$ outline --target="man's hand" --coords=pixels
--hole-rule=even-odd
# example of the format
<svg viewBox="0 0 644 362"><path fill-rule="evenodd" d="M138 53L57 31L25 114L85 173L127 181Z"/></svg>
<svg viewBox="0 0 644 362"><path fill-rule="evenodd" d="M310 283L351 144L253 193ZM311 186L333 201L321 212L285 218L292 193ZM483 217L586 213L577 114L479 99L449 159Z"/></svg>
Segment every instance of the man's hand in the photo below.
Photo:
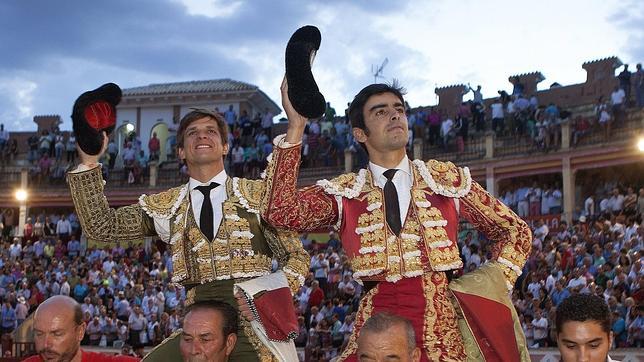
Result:
<svg viewBox="0 0 644 362"><path fill-rule="evenodd" d="M307 118L301 115L294 109L288 96L288 83L285 75L280 90L281 90L282 106L286 114L289 123L285 140L290 143L296 144L301 142L307 120Z"/></svg>
<svg viewBox="0 0 644 362"><path fill-rule="evenodd" d="M237 302L239 311L243 317L249 321L253 321L254 317L251 311L245 296L240 292L235 293L235 295Z"/></svg>
<svg viewBox="0 0 644 362"><path fill-rule="evenodd" d="M106 150L109 142L109 139L106 133L103 130L103 144L101 150L98 155L89 155L84 152L77 143L76 147L78 152L81 164L82 164L88 167L95 167L98 163L99 160Z"/></svg>

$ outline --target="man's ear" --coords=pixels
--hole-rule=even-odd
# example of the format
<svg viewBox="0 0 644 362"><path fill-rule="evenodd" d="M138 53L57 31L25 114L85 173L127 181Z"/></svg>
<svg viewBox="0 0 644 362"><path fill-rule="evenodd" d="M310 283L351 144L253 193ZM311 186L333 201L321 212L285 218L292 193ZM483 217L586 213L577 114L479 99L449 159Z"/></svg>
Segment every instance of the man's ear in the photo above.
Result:
<svg viewBox="0 0 644 362"><path fill-rule="evenodd" d="M410 359L414 362L419 362L421 359L421 352L420 348L416 347L412 353L412 359Z"/></svg>
<svg viewBox="0 0 644 362"><path fill-rule="evenodd" d="M229 147L227 143L223 145L222 153L225 155L227 155L229 150Z"/></svg>
<svg viewBox="0 0 644 362"><path fill-rule="evenodd" d="M177 147L177 155L180 160L185 160L185 155L184 148L182 147Z"/></svg>
<svg viewBox="0 0 644 362"><path fill-rule="evenodd" d="M79 343L83 340L85 333L86 328L86 324L87 323L83 322L78 326L77 335L77 339L79 342Z"/></svg>
<svg viewBox="0 0 644 362"><path fill-rule="evenodd" d="M237 335L234 333L232 333L228 335L226 339L226 348L225 352L226 356L229 356L232 352L236 344L237 340Z"/></svg>
<svg viewBox="0 0 644 362"><path fill-rule="evenodd" d="M366 132L362 129L355 127L352 130L353 135L356 140L360 143L365 143L367 138L367 136Z"/></svg>

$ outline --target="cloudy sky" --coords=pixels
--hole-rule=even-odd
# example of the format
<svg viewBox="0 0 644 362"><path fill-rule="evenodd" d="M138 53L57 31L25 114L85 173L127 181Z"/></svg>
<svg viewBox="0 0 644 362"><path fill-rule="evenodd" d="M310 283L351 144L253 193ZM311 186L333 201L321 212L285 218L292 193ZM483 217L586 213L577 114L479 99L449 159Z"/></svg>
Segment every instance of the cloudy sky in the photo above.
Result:
<svg viewBox="0 0 644 362"><path fill-rule="evenodd" d="M332 0L255 0L114 0L101 2L69 1L4 0L0 2L0 120L11 130L34 130L33 115L60 114L65 121L63 129L71 129L70 113L73 102L80 93L109 81L116 82L123 88L167 82L224 78L231 78L257 85L279 104L279 87L284 69L284 48L292 32L300 26L311 24L318 26L322 34L322 44L314 66L314 74L323 93L339 112L359 89L373 81L372 68L388 58L383 80L398 79L408 90L408 100L412 106L436 104L435 87L459 83L482 84L484 96L491 96L499 89L509 89L508 75L539 70L546 76L542 88L556 81L562 84L584 82L586 73L580 67L584 61L616 55L624 62L634 63L644 61L644 2L608 0L594 1L573 0L515 1L431 0L423 1L361 0L348 1Z"/></svg>

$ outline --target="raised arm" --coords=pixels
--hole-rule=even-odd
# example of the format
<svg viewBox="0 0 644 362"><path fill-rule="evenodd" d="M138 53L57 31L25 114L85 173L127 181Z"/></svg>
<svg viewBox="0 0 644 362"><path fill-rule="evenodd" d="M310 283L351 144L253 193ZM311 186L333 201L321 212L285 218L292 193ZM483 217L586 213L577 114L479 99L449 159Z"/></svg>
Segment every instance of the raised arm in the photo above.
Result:
<svg viewBox="0 0 644 362"><path fill-rule="evenodd" d="M339 208L335 197L325 193L321 187L315 186L308 187L298 190L297 184L301 155L301 142L307 119L298 114L293 108L288 97L288 88L285 78L281 88L283 106L289 121L286 137L276 139L276 145L266 171L266 181L267 191L261 206L262 215L270 224L278 228L300 231L314 230L334 225L339 218Z"/></svg>
<svg viewBox="0 0 644 362"><path fill-rule="evenodd" d="M156 235L153 221L138 204L121 207L117 209L110 208L107 199L104 194L104 184L101 171L101 165L85 171L68 173L67 178L71 194L83 231L88 238L96 241L109 242L139 240L147 236L152 236Z"/></svg>
<svg viewBox="0 0 644 362"><path fill-rule="evenodd" d="M144 237L156 235L153 221L138 204L123 207L116 209L110 208L107 199L104 194L104 182L102 177L101 166L98 161L107 148L108 142L108 136L103 132L103 145L98 155L87 155L77 144L77 149L81 163L76 170L67 173L67 181L69 185L72 198L84 233L91 240L107 242L138 240Z"/></svg>
<svg viewBox="0 0 644 362"><path fill-rule="evenodd" d="M459 199L460 209L460 215L466 219L478 230L484 233L494 243L492 247L494 260L496 260L503 271L509 286L512 287L520 274L531 249L532 235L531 231L527 224L510 209L483 189L478 183L472 181L471 188L468 194Z"/></svg>

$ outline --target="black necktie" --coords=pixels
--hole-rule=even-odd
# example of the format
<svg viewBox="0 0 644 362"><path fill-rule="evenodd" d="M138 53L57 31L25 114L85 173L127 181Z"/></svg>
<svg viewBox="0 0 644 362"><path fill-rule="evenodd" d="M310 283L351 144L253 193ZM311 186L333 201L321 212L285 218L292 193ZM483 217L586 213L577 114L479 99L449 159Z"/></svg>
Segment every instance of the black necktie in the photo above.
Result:
<svg viewBox="0 0 644 362"><path fill-rule="evenodd" d="M208 241L212 241L214 237L214 228L213 223L214 219L212 203L210 197L210 191L220 184L213 182L208 185L200 186L195 188L203 194L204 198L201 209L200 214L200 226L202 233L207 237Z"/></svg>
<svg viewBox="0 0 644 362"><path fill-rule="evenodd" d="M384 187L386 220L388 225L395 235L399 235L402 227L401 224L399 202L396 188L392 180L397 170L398 169L389 169L383 173L387 180Z"/></svg>

